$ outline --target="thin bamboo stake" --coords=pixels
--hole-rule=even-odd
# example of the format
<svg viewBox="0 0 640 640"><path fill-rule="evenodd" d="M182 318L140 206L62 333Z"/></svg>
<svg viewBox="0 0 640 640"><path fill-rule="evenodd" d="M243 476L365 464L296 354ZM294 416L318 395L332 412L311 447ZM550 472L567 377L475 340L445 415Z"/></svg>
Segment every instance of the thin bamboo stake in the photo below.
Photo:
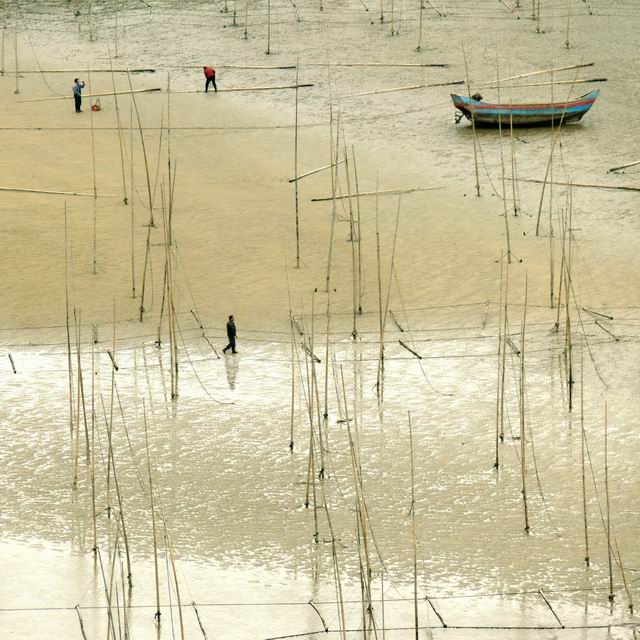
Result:
<svg viewBox="0 0 640 640"><path fill-rule="evenodd" d="M355 223L351 197L351 186L349 166L347 156L347 150L345 145L344 151L346 179L347 185L347 189L349 208L349 217L350 233L352 272L352 306L353 326L351 335L354 340L357 338L357 316L358 290L359 284L357 280L357 267L356 250L355 246L356 242Z"/></svg>
<svg viewBox="0 0 640 640"><path fill-rule="evenodd" d="M528 534L530 530L529 523L526 484L526 445L525 422L525 341L527 298L527 279L525 276L525 291L524 310L521 333L520 376L520 439L521 449L520 453L521 463L522 491L524 511L524 518L525 524L524 531Z"/></svg>
<svg viewBox="0 0 640 640"><path fill-rule="evenodd" d="M329 88L330 92L329 99L329 106L330 112L329 123L331 164L337 169L331 171L332 205L332 213L329 237L329 242L327 264L327 270L325 284L325 289L328 293L330 289L333 248L333 241L337 216L336 198L337 176L337 170L339 148L340 111L338 117L335 145L335 160L334 157L333 121L333 112L331 90L331 82L329 77Z"/></svg>
<svg viewBox="0 0 640 640"><path fill-rule="evenodd" d="M628 168L639 165L640 164L640 160L636 161L619 166L611 168L608 171L609 173L618 171L623 169Z"/></svg>
<svg viewBox="0 0 640 640"><path fill-rule="evenodd" d="M19 69L18 48L18 31L17 14L15 20L14 43L15 71L15 81L16 87L14 93L19 94L20 93L19 84L19 79L20 73Z"/></svg>
<svg viewBox="0 0 640 640"><path fill-rule="evenodd" d="M506 195L505 170L502 143L502 129L501 118L498 118L499 136L499 141L500 161L501 165L503 212L505 223L505 229L507 245L507 262L511 264L511 253L510 236L508 219ZM499 62L497 54L496 56L496 70L497 76L499 79ZM500 98L500 85L498 80L498 107L500 108L501 103Z"/></svg>
<svg viewBox="0 0 640 640"><path fill-rule="evenodd" d="M288 182L290 183L304 178L327 169L332 168L336 165L332 162L331 164L318 168L289 179ZM338 164L342 164L344 161L344 159L338 161Z"/></svg>
<svg viewBox="0 0 640 640"><path fill-rule="evenodd" d="M512 80L548 73L555 72L559 72L583 68L590 67L596 64L592 62L590 63L583 63L572 65L547 69L521 74L505 78L501 78L499 82L503 83ZM492 81L479 85L482 86L490 86L496 83Z"/></svg>
<svg viewBox="0 0 640 640"><path fill-rule="evenodd" d="M156 590L156 611L154 618L160 623L161 612L160 609L160 597L159 576L158 565L156 529L153 490L153 484L151 471L148 436L148 431L146 415L146 408L143 401L143 414L145 437L147 463L150 494L150 501L152 520L153 543L154 553L155 586Z"/></svg>
<svg viewBox="0 0 640 640"><path fill-rule="evenodd" d="M583 516L585 544L585 554L584 558L586 566L590 567L589 539L588 534L588 523L587 504L586 489L585 458L586 434L584 422L584 361L582 349L581 350L581 365L580 388L580 417L581 439L581 463Z"/></svg>
<svg viewBox="0 0 640 640"><path fill-rule="evenodd" d="M248 6L245 2L245 22L243 35L245 40L249 39L248 38Z"/></svg>
<svg viewBox="0 0 640 640"><path fill-rule="evenodd" d="M501 375L500 402L500 432L499 436L501 444L504 441L504 423L505 401L505 396L504 392L505 386L506 358L508 333L508 304L509 282L509 266L507 263L505 277L504 302L503 323L502 336L502 352Z"/></svg>
<svg viewBox="0 0 640 640"><path fill-rule="evenodd" d="M608 554L609 588L608 601L613 602L615 597L613 587L612 549L611 544L610 502L609 481L608 456L608 431L607 408L607 403L605 399L604 412L604 460L605 482L606 504L606 530Z"/></svg>
<svg viewBox="0 0 640 640"><path fill-rule="evenodd" d="M364 292L362 276L362 243L361 224L360 193L358 179L357 168L355 156L355 150L352 144L352 152L354 175L356 194L357 218L357 234L358 272L358 313L361 315L363 311L362 301Z"/></svg>
<svg viewBox="0 0 640 640"><path fill-rule="evenodd" d="M570 31L571 6L571 0L567 0L567 19L566 36L565 45L566 49L570 49L570 41L569 37Z"/></svg>
<svg viewBox="0 0 640 640"><path fill-rule="evenodd" d="M1 43L0 66L0 75L3 76L5 75L5 34L7 27L7 17L6 0L3 0L3 15L2 34Z"/></svg>
<svg viewBox="0 0 640 640"><path fill-rule="evenodd" d="M473 140L474 160L476 183L475 188L477 197L480 197L480 193L479 170L477 154L477 136L474 111L472 109L471 114ZM462 44L462 48L465 67L467 88L470 97L471 95L471 89L468 66L464 44Z"/></svg>
<svg viewBox="0 0 640 640"><path fill-rule="evenodd" d="M74 408L73 407L73 369L71 353L70 325L69 314L69 296L68 273L68 227L66 202L65 201L64 214L64 232L65 254L65 298L66 320L67 347L69 400L69 423L71 439L73 445Z"/></svg>
<svg viewBox="0 0 640 640"><path fill-rule="evenodd" d="M518 183L517 179L516 158L515 143L513 131L513 111L510 99L510 106L511 106L509 118L510 130L511 162L511 173L512 191L514 216L518 216L518 201L516 191Z"/></svg>
<svg viewBox="0 0 640 640"><path fill-rule="evenodd" d="M267 23L268 21L267 28L267 49L265 53L268 55L271 53L270 42L271 44L271 0L267 0Z"/></svg>
<svg viewBox="0 0 640 640"><path fill-rule="evenodd" d="M75 425L73 470L72 477L72 485L73 489L77 489L78 477L79 447L80 436L79 434L80 418L80 404L81 400L80 387L80 373L78 369L77 382L76 401L77 401ZM80 360L80 349L78 329L78 322L79 322L77 310L74 307L74 332L78 364Z"/></svg>
<svg viewBox="0 0 640 640"><path fill-rule="evenodd" d="M608 78L581 78L583 79L567 80L557 80L552 84L560 85L571 84L569 85L579 84L608 82ZM509 88L514 89L532 87L550 86L553 82L540 82L538 83L527 83L511 84L501 85L505 88Z"/></svg>
<svg viewBox="0 0 640 640"><path fill-rule="evenodd" d="M126 206L128 204L127 195L127 188L125 174L124 149L124 142L121 124L120 114L115 82L115 75L112 71L111 75L115 105L118 134L120 153L122 174L123 190L123 202ZM110 67L113 68L111 57L109 54ZM132 194L132 201L133 199L133 192ZM117 14L117 8L116 10L116 16Z"/></svg>
<svg viewBox="0 0 640 640"><path fill-rule="evenodd" d="M298 96L299 74L298 66L296 66L296 79L295 102L294 156L294 176L298 176ZM299 219L299 202L298 181L296 178L295 183L295 219L296 241L296 267L300 268L300 242Z"/></svg>
<svg viewBox="0 0 640 640"><path fill-rule="evenodd" d="M160 92L161 88L148 88L146 89L140 89L134 90L132 89L128 91L119 91L114 94L114 92L103 92L83 95L84 98L105 97L120 95L126 95L142 93L147 93ZM19 103L36 102L64 100L68 100L68 96L54 96L50 97L25 99L18 100Z"/></svg>
<svg viewBox="0 0 640 640"><path fill-rule="evenodd" d="M498 375L496 399L496 424L495 447L495 454L494 469L499 470L499 454L500 432L501 389L501 362L503 342L502 329L502 310L503 288L503 254L501 251L500 264L500 286L499 319L498 328L499 326L497 361Z"/></svg>
<svg viewBox="0 0 640 640"><path fill-rule="evenodd" d="M133 107L131 104L130 109L130 182L131 194L130 211L131 233L131 271L132 293L132 298L136 298L135 271L135 227L134 204L134 156L133 133Z"/></svg>
<svg viewBox="0 0 640 640"><path fill-rule="evenodd" d="M381 266L381 256L379 222L379 214L378 197L376 196L375 214L376 228L376 243L377 265L378 299L379 321L379 332L380 354L378 369L378 377L376 385L376 391L379 398L381 398L381 381L380 370L383 365L384 332L383 313L382 283ZM376 188L378 190L379 174L376 179Z"/></svg>
<svg viewBox="0 0 640 640"><path fill-rule="evenodd" d="M75 607L75 608L78 618L80 626L81 633L83 638L83 640L88 640L85 630L82 617L80 613L80 606L78 603Z"/></svg>
<svg viewBox="0 0 640 640"><path fill-rule="evenodd" d="M361 192L357 194L358 197L389 195L397 195L417 192L439 190L444 187L414 187L416 188L399 189L395 189L380 191ZM338 196L331 196L311 198L311 202L324 202L332 200L352 199L352 197L356 197L356 194L346 194Z"/></svg>
<svg viewBox="0 0 640 640"><path fill-rule="evenodd" d="M83 73L88 71L86 67L80 68L48 69L32 69L30 70L20 69L20 75L29 74L68 74L80 72ZM138 74L141 73L155 73L157 69L149 68L114 68L113 73L123 73L121 74L132 73ZM112 72L111 68L91 68L88 70L92 73L104 73L111 74ZM158 91L161 89L153 89L153 91ZM140 90L144 92L149 90ZM112 94L104 94L108 96ZM196 67L200 69L202 67Z"/></svg>
<svg viewBox="0 0 640 640"><path fill-rule="evenodd" d="M291 403L290 426L290 435L289 448L291 452L293 452L294 446L294 436L295 414L295 382L296 378L295 359L295 338L293 326L293 322L290 321L291 339Z"/></svg>
<svg viewBox="0 0 640 640"><path fill-rule="evenodd" d="M418 602L418 587L417 564L417 540L415 520L415 485L414 462L414 454L411 415L408 411L409 438L410 442L410 459L411 481L411 507L410 509L412 521L413 557L414 616L415 640L419 640L419 625Z"/></svg>
<svg viewBox="0 0 640 640"><path fill-rule="evenodd" d="M194 610L198 624L203 636L204 640L208 640L208 637L200 618L199 613L197 609L195 601L194 600L191 604Z"/></svg>
<svg viewBox="0 0 640 640"><path fill-rule="evenodd" d="M90 99L90 113L91 135L92 166L93 186L93 255L92 272L95 276L97 273L97 195L96 172L95 144L93 115L93 110ZM91 87L91 77L88 73L89 86Z"/></svg>
<svg viewBox="0 0 640 640"><path fill-rule="evenodd" d="M30 193L53 195L74 196L91 197L95 197L95 193L61 191L36 189L12 187L0 187L0 191L5 192ZM101 194L97 197L115 197L113 194Z"/></svg>
<svg viewBox="0 0 640 640"><path fill-rule="evenodd" d="M95 403L95 379L96 375L95 364L95 342L92 342L91 361L91 453L91 489L92 511L93 552L95 557L98 548L97 543L97 525L96 502L95 462L95 434L96 426ZM95 325L93 325L94 329L95 332Z"/></svg>
<svg viewBox="0 0 640 640"><path fill-rule="evenodd" d="M424 4L422 0L420 0L419 15L419 37L418 44L416 48L416 51L420 52L422 49L423 22L423 16Z"/></svg>

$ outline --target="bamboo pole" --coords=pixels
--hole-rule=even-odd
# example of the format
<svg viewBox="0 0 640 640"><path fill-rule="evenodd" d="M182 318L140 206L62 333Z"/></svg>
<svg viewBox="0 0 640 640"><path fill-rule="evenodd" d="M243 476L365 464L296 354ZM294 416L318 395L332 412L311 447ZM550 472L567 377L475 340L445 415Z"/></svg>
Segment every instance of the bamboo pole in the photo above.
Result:
<svg viewBox="0 0 640 640"><path fill-rule="evenodd" d="M444 187L414 187L416 188L399 189L395 189L380 191L361 192L357 194L357 197L375 196L384 195L397 195L417 192L439 190ZM311 198L311 202L325 202L335 199L336 200L349 199L356 196L356 194L346 194L338 196L331 196Z"/></svg>
<svg viewBox="0 0 640 640"><path fill-rule="evenodd" d="M265 53L268 55L271 53L271 49L270 45L271 41L271 0L267 0L267 23L268 21L267 28L267 49Z"/></svg>
<svg viewBox="0 0 640 640"><path fill-rule="evenodd" d="M78 476L79 448L79 443L80 437L79 433L80 419L80 404L81 400L80 389L80 373L78 369L77 381L76 400L77 404L75 418L75 436L71 437L74 442L74 446L72 482L72 488L77 490ZM74 307L74 333L78 364L80 360L80 348L78 330L78 314L76 309Z"/></svg>
<svg viewBox="0 0 640 640"><path fill-rule="evenodd" d="M515 143L513 131L513 113L511 107L509 116L510 132L511 162L511 173L512 191L514 216L518 216L518 200L516 191L518 183L517 178L516 158ZM512 108L511 99L510 101L510 105Z"/></svg>
<svg viewBox="0 0 640 640"><path fill-rule="evenodd" d="M71 353L70 323L69 318L69 303L68 266L69 262L68 255L68 232L67 207L65 201L64 212L64 228L65 258L65 298L66 320L67 352L69 400L69 424L72 445L73 443L74 409L73 408L73 369Z"/></svg>
<svg viewBox="0 0 640 640"><path fill-rule="evenodd" d="M96 172L95 144L93 115L93 110L90 98L90 114L91 136L92 167L93 187L93 255L92 272L95 276L97 273L97 195ZM91 87L91 77L88 73L89 86Z"/></svg>
<svg viewBox="0 0 640 640"><path fill-rule="evenodd" d="M331 164L321 167L299 175L288 180L289 183L299 180L327 169L333 168L336 165L332 162ZM338 164L342 164L344 161L344 159L338 161Z"/></svg>
<svg viewBox="0 0 640 640"><path fill-rule="evenodd" d="M621 186L572 182L566 182L554 181L554 185L575 187L582 188L591 188L607 190L616 190L634 192L640 192L640 187ZM543 184L545 181L537 179L531 179L519 178L518 181L530 183ZM549 184L548 180L545 184Z"/></svg>
<svg viewBox="0 0 640 640"><path fill-rule="evenodd" d="M618 171L623 169L628 168L639 165L640 164L640 160L636 161L619 166L611 168L608 171L609 173Z"/></svg>
<svg viewBox="0 0 640 640"><path fill-rule="evenodd" d="M352 287L352 308L353 326L351 335L354 340L357 338L357 315L358 293L357 270L357 264L355 242L356 244L355 223L351 195L351 188L350 173L347 155L346 145L344 148L345 168L349 209L349 215L350 235L349 240L351 245Z"/></svg>
<svg viewBox="0 0 640 640"><path fill-rule="evenodd" d="M608 458L608 432L607 403L605 399L604 410L604 460L605 482L606 504L606 528L608 559L609 583L609 593L608 598L609 602L613 602L615 597L614 593L613 582L612 552L611 541L610 505L609 479Z"/></svg>
<svg viewBox="0 0 640 640"><path fill-rule="evenodd" d="M416 51L420 52L422 49L423 22L423 16L424 4L422 0L420 0L419 15L419 37L418 44L416 48Z"/></svg>
<svg viewBox="0 0 640 640"><path fill-rule="evenodd" d="M419 625L418 602L418 587L417 564L417 540L415 518L415 484L414 461L414 454L411 415L408 411L409 438L410 440L410 460L411 482L411 507L410 509L412 521L413 558L413 560L414 612L414 618L415 640L419 640Z"/></svg>
<svg viewBox="0 0 640 640"><path fill-rule="evenodd" d="M381 380L380 369L383 365L384 345L383 310L382 285L381 264L380 230L379 229L379 213L378 198L376 195L375 208L376 236L377 275L378 293L379 337L380 353L378 368L378 377L376 385L376 392L379 398L381 398ZM376 179L376 188L378 188L379 174Z"/></svg>
<svg viewBox="0 0 640 640"><path fill-rule="evenodd" d="M298 66L296 66L296 78L295 101L295 117L294 140L294 176L298 176L298 96L299 74ZM296 268L300 268L300 242L299 219L299 202L298 179L294 180L295 186L295 220L296 242Z"/></svg>
<svg viewBox="0 0 640 640"><path fill-rule="evenodd" d="M589 63L583 63L560 67L550 68L503 78L499 79L501 83L517 79L554 72L560 72L594 66L594 61ZM496 81L491 81L482 84L479 86L492 86Z"/></svg>
<svg viewBox="0 0 640 640"><path fill-rule="evenodd" d="M90 470L91 478L92 521L93 547L94 559L98 548L97 541L97 525L96 502L95 462L95 435L96 425L95 402L95 379L96 375L95 364L95 342L92 340L91 363L91 369L92 373L91 378L91 466ZM95 324L93 326L95 332Z"/></svg>
<svg viewBox="0 0 640 640"><path fill-rule="evenodd" d="M86 67L80 68L50 69L20 69L20 75L29 74L60 74L83 73L88 71ZM143 73L155 73L157 69L149 68L114 68L113 73L123 73L121 74L132 73L138 74ZM112 72L111 68L93 68L89 69L91 73L104 73L111 74ZM161 89L153 89L153 91L158 91Z"/></svg>
<svg viewBox="0 0 640 640"><path fill-rule="evenodd" d="M510 236L508 219L506 194L505 170L502 143L502 129L501 118L498 118L499 138L499 145L501 169L501 176L503 208L503 213L505 221L505 230L507 245L507 262L511 264L511 253ZM499 62L497 54L496 56L496 68L497 76L499 79ZM500 108L501 103L500 98L500 85L498 79L498 107Z"/></svg>
<svg viewBox="0 0 640 640"><path fill-rule="evenodd" d="M496 424L495 447L495 454L494 469L499 470L499 454L500 432L501 389L501 362L503 341L502 330L502 310L503 288L503 254L501 251L500 262L500 292L499 296L500 300L499 304L498 341L497 364L498 374L496 398Z"/></svg>
<svg viewBox="0 0 640 640"><path fill-rule="evenodd" d="M552 84L560 85L564 85L568 84L572 85L576 84L608 82L608 78L581 78L583 79L567 80L557 80ZM501 85L505 88L509 88L514 89L532 87L550 86L553 82L539 82L537 83L527 83L511 84Z"/></svg>
<svg viewBox="0 0 640 640"><path fill-rule="evenodd" d="M567 50L570 48L570 41L569 37L570 31L571 6L571 0L567 0L567 20L566 33L565 46Z"/></svg>
<svg viewBox="0 0 640 640"><path fill-rule="evenodd" d="M526 483L526 443L525 420L525 340L526 322L527 300L527 279L525 276L525 290L524 311L521 332L520 376L520 441L521 449L520 453L521 463L522 492L524 511L524 517L525 525L524 530L527 535L530 531L528 515L528 509Z"/></svg>
<svg viewBox="0 0 640 640"><path fill-rule="evenodd" d="M473 140L474 160L476 183L475 188L477 197L480 197L479 171L477 153L477 135L475 123L475 116L473 110L471 110L471 116ZM471 95L471 89L468 66L464 44L462 44L462 48L465 68L467 88L470 97Z"/></svg>
<svg viewBox="0 0 640 640"><path fill-rule="evenodd" d="M397 239L401 205L401 196L399 196L395 227L393 241L390 267L384 313L382 315L382 320L380 344L378 363L377 381L376 386L379 398L382 400L383 396L384 372L384 339L386 322L388 315L392 282L395 266L394 267L395 259L396 243Z"/></svg>
<svg viewBox="0 0 640 640"><path fill-rule="evenodd" d="M94 197L94 193L61 191L36 189L12 187L0 187L1 192L33 193L38 194L56 195L71 196ZM101 194L97 197L116 197L111 194Z"/></svg>
<svg viewBox="0 0 640 640"><path fill-rule="evenodd" d="M148 431L146 415L146 408L143 401L143 414L147 464L150 494L150 501L152 520L153 543L154 555L155 587L156 593L156 611L154 617L160 624L161 613L160 608L160 598L159 575L158 567L157 546L156 528L154 504L153 491L153 484L151 471L148 436Z"/></svg>
<svg viewBox="0 0 640 640"><path fill-rule="evenodd" d="M50 97L25 99L18 100L19 103L36 102L64 100L68 100L68 96L54 96ZM142 89L118 91L116 95L126 95L144 93L160 92L161 88L150 88L146 89ZM84 98L105 97L114 96L114 92L101 92L99 93L87 94L83 96Z"/></svg>
<svg viewBox="0 0 640 640"><path fill-rule="evenodd" d="M504 442L504 424L505 396L504 391L505 387L506 359L506 355L508 343L508 304L509 282L509 266L507 263L505 277L504 302L503 323L502 334L502 355L501 372L500 395L500 431L499 438L501 443Z"/></svg>
<svg viewBox="0 0 640 640"><path fill-rule="evenodd" d="M293 453L294 445L295 408L295 382L296 378L295 353L295 338L293 326L293 322L291 320L291 313L290 316L291 344L291 401L290 424L290 434L289 449Z"/></svg>
<svg viewBox="0 0 640 640"><path fill-rule="evenodd" d="M587 567L590 567L589 539L588 532L588 519L587 508L586 485L585 462L586 433L585 429L584 418L584 361L582 349L581 350L580 401L580 417L581 439L581 460L582 492L583 514L585 545L585 553L584 560Z"/></svg>
<svg viewBox="0 0 640 640"><path fill-rule="evenodd" d="M125 174L124 149L124 142L121 124L120 114L115 82L115 75L112 71L111 75L116 114L121 164L123 188L123 201L124 205L128 205L127 194L127 188ZM110 67L113 68L111 57L109 54ZM133 192L131 198L133 199Z"/></svg>
<svg viewBox="0 0 640 640"><path fill-rule="evenodd" d="M131 271L132 293L132 298L136 298L135 271L135 237L134 192L135 188L134 181L134 156L133 133L133 107L131 104L130 109L130 184L131 194L130 211L131 233Z"/></svg>
<svg viewBox="0 0 640 640"><path fill-rule="evenodd" d="M362 276L362 244L361 223L360 194L356 161L355 154L355 150L352 144L352 153L354 174L356 194L357 217L358 261L358 313L361 315L363 311L362 301L364 292Z"/></svg>
<svg viewBox="0 0 640 640"><path fill-rule="evenodd" d="M15 85L16 87L14 93L18 94L20 93L19 82L20 71L19 70L18 45L18 29L17 14L15 19L14 44L15 70Z"/></svg>
<svg viewBox="0 0 640 640"><path fill-rule="evenodd" d="M0 66L0 75L3 76L5 75L5 34L7 27L7 17L6 0L3 0L3 13L2 34L1 43Z"/></svg>

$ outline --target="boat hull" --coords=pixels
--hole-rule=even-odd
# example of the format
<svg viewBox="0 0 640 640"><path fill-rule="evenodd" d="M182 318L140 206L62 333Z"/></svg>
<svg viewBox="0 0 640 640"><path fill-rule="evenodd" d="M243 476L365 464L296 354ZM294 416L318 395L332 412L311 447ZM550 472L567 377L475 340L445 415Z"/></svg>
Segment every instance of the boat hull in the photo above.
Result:
<svg viewBox="0 0 640 640"><path fill-rule="evenodd" d="M593 105L599 94L598 89L573 101L562 103L519 104L515 105L494 104L478 101L467 97L451 94L454 105L469 121L473 118L477 126L496 127L500 125L504 127L523 127L567 124L581 120Z"/></svg>

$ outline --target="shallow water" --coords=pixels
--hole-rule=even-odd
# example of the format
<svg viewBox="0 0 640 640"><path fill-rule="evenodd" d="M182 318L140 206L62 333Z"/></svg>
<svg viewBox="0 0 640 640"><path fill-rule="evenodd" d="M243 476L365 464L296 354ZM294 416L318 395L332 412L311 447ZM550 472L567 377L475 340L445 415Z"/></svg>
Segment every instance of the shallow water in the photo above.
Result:
<svg viewBox="0 0 640 640"><path fill-rule="evenodd" d="M131 298L130 210L119 203L122 181L115 113L109 97L94 119L98 192L115 196L97 200L97 272L92 275L92 198L67 198L69 307L81 309L85 405L95 405L97 542L108 582L115 539L120 538L115 582L125 561L112 476L106 481L107 426L112 412L114 455L131 553L134 585L127 614L132 637L179 636L175 591L159 523L162 626L154 626L155 579L143 416L147 416L152 473L178 570L181 602L195 602L209 637L260 638L321 634L324 620L334 637L340 628L331 540L323 494L333 527L348 630L362 625L354 485L345 408L336 391L342 370L371 527L375 620L389 638L414 637L409 411L413 423L420 624L426 634L456 638L633 638L622 573L614 561L616 601L609 610L607 544L599 509L604 509L603 426L607 400L612 525L631 595L637 597L639 490L636 469L640 443L635 429L638 368L635 193L573 189L573 363L576 382L584 359L584 416L593 471L587 478L591 568L584 568L579 383L572 414L567 411L564 311L556 334L556 310L549 309L547 208L541 238L534 237L540 187L520 185L521 215L508 217L515 260L510 268L510 338L519 346L525 284L528 294L526 346L527 484L531 534L524 534L518 413L519 357L508 352L505 439L494 471L501 256L506 251L503 206L482 174L483 199L473 197L473 153L470 127L454 126L446 88L348 98L349 93L453 79L465 73L457 43L464 38L474 82L494 79L496 45L501 77L593 59L593 76L609 76L602 97L581 125L565 128L555 178L633 185L633 175L606 177L607 167L636 159L637 124L623 120L634 91L629 78L621 79L616 61L623 53L632 73L637 12L633 5L591 2L595 17L574 1L571 49L565 50L566 3L543 4L543 34L536 34L526 8L518 22L498 3L450 1L445 20L425 11L425 51L415 54L417 11L403 7L400 35L390 37L389 9L383 26L359 4L296 7L274 4L273 54L265 57L265 6L251 6L248 41L227 15L197 3L130 5L119 16L119 65L170 67L172 90L200 88L200 71L178 68L203 62L254 64L302 63L300 80L316 84L300 96L300 170L328 164L328 84L343 113L346 143L355 145L361 190L438 185L442 189L403 196L390 307L404 332L388 317L383 405L375 394L379 345L374 201L362 197L363 315L356 318L358 340L351 340L352 271L347 206L340 204L333 256L331 348L337 363L328 376L328 420L323 426L326 479L315 482L319 543L314 543L314 503L305 509L309 435L307 366L302 347L295 350L294 451L290 453L291 389L290 308L310 338L312 305L319 398L324 409L326 298L324 290L331 206L308 201L332 191L326 171L300 182L303 268L293 269L293 91L171 96L172 154L177 163L175 224L180 373L178 400L170 401L169 349L154 346L160 309L164 252L160 227L153 231L146 322L136 323L141 298ZM65 268L63 198L3 193L0 208L6 240L0 325L4 356L0 389L1 555L6 577L0 588L2 637L80 637L77 603L89 638L107 632L105 589L93 549L91 474L74 376L74 434L71 438L65 321ZM93 183L89 113L78 119L65 101L17 103L17 99L68 94L68 76L24 74L16 97L11 76L1 77L5 156L1 164L7 185L91 192ZM108 66L107 41L114 46L113 3L96 8L93 43L87 23L56 3L22 4L21 68ZM158 156L165 160L166 94L137 94L153 174ZM543 177L552 140L547 129L519 132L516 147L520 176ZM135 142L134 253L139 296L148 218L142 148ZM220 71L219 87L293 83L292 71ZM308 64L330 60L449 62L450 69L320 68ZM397 202L381 197L382 279L387 287ZM483 156L497 191L502 192L497 132L480 132ZM225 320L231 309L238 319L240 355L219 358ZM165 87L167 75L133 76L136 87ZM193 608L183 608L187 636L202 636ZM131 106L126 95L120 102L128 158ZM112 318L114 304L116 373L112 404ZM111 90L109 73L90 78L99 91ZM560 245L556 219L554 252L557 285ZM567 630L562 628L537 590L542 589ZM554 216L566 205L558 187ZM546 100L548 87L524 93ZM77 450L79 486L71 488ZM92 324L97 324L92 375ZM583 307L615 317L613 321L584 311ZM125 614L118 588L120 626Z"/></svg>

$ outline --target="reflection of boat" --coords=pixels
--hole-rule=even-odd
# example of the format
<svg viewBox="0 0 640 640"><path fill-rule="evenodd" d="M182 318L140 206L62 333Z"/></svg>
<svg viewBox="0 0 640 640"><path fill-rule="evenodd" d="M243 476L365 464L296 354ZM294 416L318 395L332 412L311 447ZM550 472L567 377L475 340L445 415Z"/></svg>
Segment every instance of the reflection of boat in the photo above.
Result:
<svg viewBox="0 0 640 640"><path fill-rule="evenodd" d="M454 105L470 121L472 112L476 124L484 126L498 126L499 120L503 127L516 126L528 126L566 123L579 121L591 107L599 95L599 90L595 90L573 101L557 103L515 104L493 104L481 101L482 95L477 99L451 94Z"/></svg>

